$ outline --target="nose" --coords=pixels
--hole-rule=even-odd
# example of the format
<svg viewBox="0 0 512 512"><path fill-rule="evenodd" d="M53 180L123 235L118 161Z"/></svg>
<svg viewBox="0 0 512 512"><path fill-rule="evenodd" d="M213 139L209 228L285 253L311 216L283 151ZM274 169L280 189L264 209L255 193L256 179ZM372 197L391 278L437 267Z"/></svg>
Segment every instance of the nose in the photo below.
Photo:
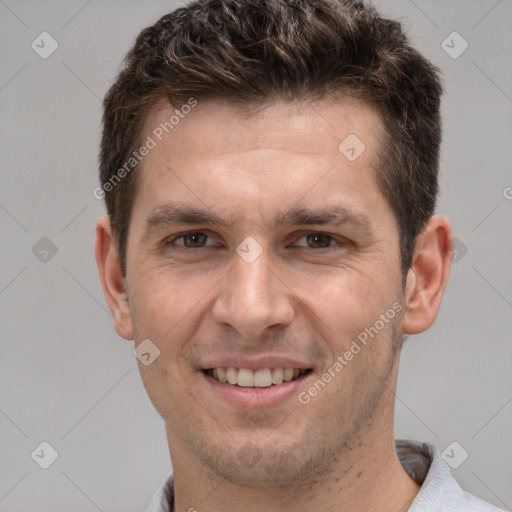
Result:
<svg viewBox="0 0 512 512"><path fill-rule="evenodd" d="M266 329L273 328L283 328L290 324L294 317L295 311L293 306L292 293L283 280L279 276L279 269L271 267L271 263L266 250L253 262L249 263L237 254L234 255L234 262L230 271L222 282L222 288L218 295L212 311L214 320L220 325L233 327L243 339L259 339Z"/></svg>

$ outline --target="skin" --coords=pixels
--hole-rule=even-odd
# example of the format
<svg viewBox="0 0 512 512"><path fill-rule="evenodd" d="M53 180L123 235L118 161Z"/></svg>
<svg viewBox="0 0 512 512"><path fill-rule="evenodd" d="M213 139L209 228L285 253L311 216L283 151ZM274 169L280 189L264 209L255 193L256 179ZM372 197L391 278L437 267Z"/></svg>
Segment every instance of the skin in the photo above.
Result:
<svg viewBox="0 0 512 512"><path fill-rule="evenodd" d="M148 337L161 352L151 365L138 364L148 395L164 419L175 478L176 510L219 511L243 505L243 510L406 511L420 488L401 467L394 448L393 418L401 335L418 333L428 328L436 317L448 277L451 258L450 222L442 215L432 216L419 236L404 290L402 285L397 224L390 207L377 186L372 165L381 148L382 121L375 108L362 102L347 99L309 104L276 102L251 115L223 100L201 102L144 159L128 237L126 279L123 279L108 216L98 220L96 254L103 289L119 335L138 344ZM396 302L403 308L307 405L301 404L295 393L273 406L233 406L207 384L202 366L213 357L228 353L231 357L282 356L300 360L312 370L296 391L307 391L364 330L374 324ZM342 206L367 218L369 230L353 224L273 225L273 216L298 206L311 209ZM167 203L202 208L234 223L227 226L202 224L160 224L148 233L144 225L156 207ZM174 113L170 105L158 104L147 117L142 140ZM365 151L352 163L337 148L349 134L355 134L365 145ZM250 265L235 251L241 242L250 235L264 251ZM193 231L203 233L210 238L179 238L173 241L172 235ZM239 455L248 451L255 457L251 464ZM331 235L323 238L308 237L312 232Z"/></svg>

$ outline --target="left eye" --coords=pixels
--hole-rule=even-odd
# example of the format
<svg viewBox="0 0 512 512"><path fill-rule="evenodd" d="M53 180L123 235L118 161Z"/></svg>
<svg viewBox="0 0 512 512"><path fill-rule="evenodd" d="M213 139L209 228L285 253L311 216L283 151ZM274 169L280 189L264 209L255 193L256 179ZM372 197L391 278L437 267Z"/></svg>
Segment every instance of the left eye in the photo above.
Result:
<svg viewBox="0 0 512 512"><path fill-rule="evenodd" d="M333 241L334 242L338 243L332 236L325 233L310 233L301 237L298 241L305 240L305 243L297 243L293 244L300 247L305 247L317 249L321 249L330 247Z"/></svg>
<svg viewBox="0 0 512 512"><path fill-rule="evenodd" d="M204 233L200 232L189 232L177 236L168 241L167 244L173 244L186 247L187 248L199 248L210 245L215 245L214 241L209 236ZM176 241L182 239L182 243L176 243ZM207 239L210 239L211 243L206 243Z"/></svg>

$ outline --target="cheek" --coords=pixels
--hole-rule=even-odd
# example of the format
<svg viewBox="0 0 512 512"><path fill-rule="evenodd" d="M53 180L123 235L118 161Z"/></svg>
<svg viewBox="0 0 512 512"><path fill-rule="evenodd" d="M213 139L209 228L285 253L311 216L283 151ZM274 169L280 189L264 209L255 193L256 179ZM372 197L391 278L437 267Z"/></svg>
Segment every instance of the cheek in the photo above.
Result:
<svg viewBox="0 0 512 512"><path fill-rule="evenodd" d="M358 330L374 323L384 311L392 305L394 296L391 292L391 284L382 279L383 273L373 271L373 275L361 268L345 266L302 278L297 278L298 289L306 307L303 311L310 316L312 315L306 312L309 308L339 339L345 339L347 334L356 335Z"/></svg>
<svg viewBox="0 0 512 512"><path fill-rule="evenodd" d="M389 372L389 366L394 353L393 324L399 326L399 315L401 307L397 286L389 272L378 271L371 274L363 272L362 269L344 268L323 278L310 281L305 296L311 299L306 303L312 311L304 310L314 324L313 329L322 334L325 343L329 345L331 356L330 361L326 361L326 370L338 361L337 371L330 369L336 376L334 385L330 387L330 392L337 395L336 400L347 401L356 403L364 385L372 387Z"/></svg>
<svg viewBox="0 0 512 512"><path fill-rule="evenodd" d="M198 278L176 268L161 267L154 269L144 269L139 272L140 278L134 288L134 295L137 299L133 306L136 340L140 341L146 338L151 339L159 348L167 366L172 367L177 365L183 347L200 325L200 318L209 299L208 291L213 291L217 278L203 274Z"/></svg>
<svg viewBox="0 0 512 512"><path fill-rule="evenodd" d="M137 344L148 338L159 349L159 355L150 365L138 364L143 383L154 406L166 418L176 418L179 410L181 415L185 414L181 405L191 398L185 392L192 372L189 365L184 365L181 356L187 341L191 339L198 324L197 317L201 303L197 303L204 294L201 290L182 279L176 278L168 271L140 272L141 278L133 288L137 301L133 304L135 339Z"/></svg>

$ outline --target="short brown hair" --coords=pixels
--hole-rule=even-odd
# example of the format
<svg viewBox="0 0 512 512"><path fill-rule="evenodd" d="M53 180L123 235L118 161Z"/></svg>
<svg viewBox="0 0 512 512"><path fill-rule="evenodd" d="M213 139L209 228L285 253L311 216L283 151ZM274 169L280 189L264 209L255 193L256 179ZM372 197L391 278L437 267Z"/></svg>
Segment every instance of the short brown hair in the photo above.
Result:
<svg viewBox="0 0 512 512"><path fill-rule="evenodd" d="M125 60L125 66L105 97L100 160L100 178L102 187L112 180L141 143L142 125L150 109L163 98L174 106L187 103L192 98L198 101L223 98L247 107L261 106L278 99L287 101L349 95L368 102L377 107L383 118L386 130L384 144L376 166L377 182L396 217L399 230L401 263L404 276L411 263L416 237L434 210L438 189L439 152L441 139L440 112L441 83L438 69L409 44L399 22L381 17L372 6L347 0L197 0L162 17L158 22L142 31ZM126 276L126 246L131 213L136 191L137 173L128 171L104 194L123 272Z"/></svg>

